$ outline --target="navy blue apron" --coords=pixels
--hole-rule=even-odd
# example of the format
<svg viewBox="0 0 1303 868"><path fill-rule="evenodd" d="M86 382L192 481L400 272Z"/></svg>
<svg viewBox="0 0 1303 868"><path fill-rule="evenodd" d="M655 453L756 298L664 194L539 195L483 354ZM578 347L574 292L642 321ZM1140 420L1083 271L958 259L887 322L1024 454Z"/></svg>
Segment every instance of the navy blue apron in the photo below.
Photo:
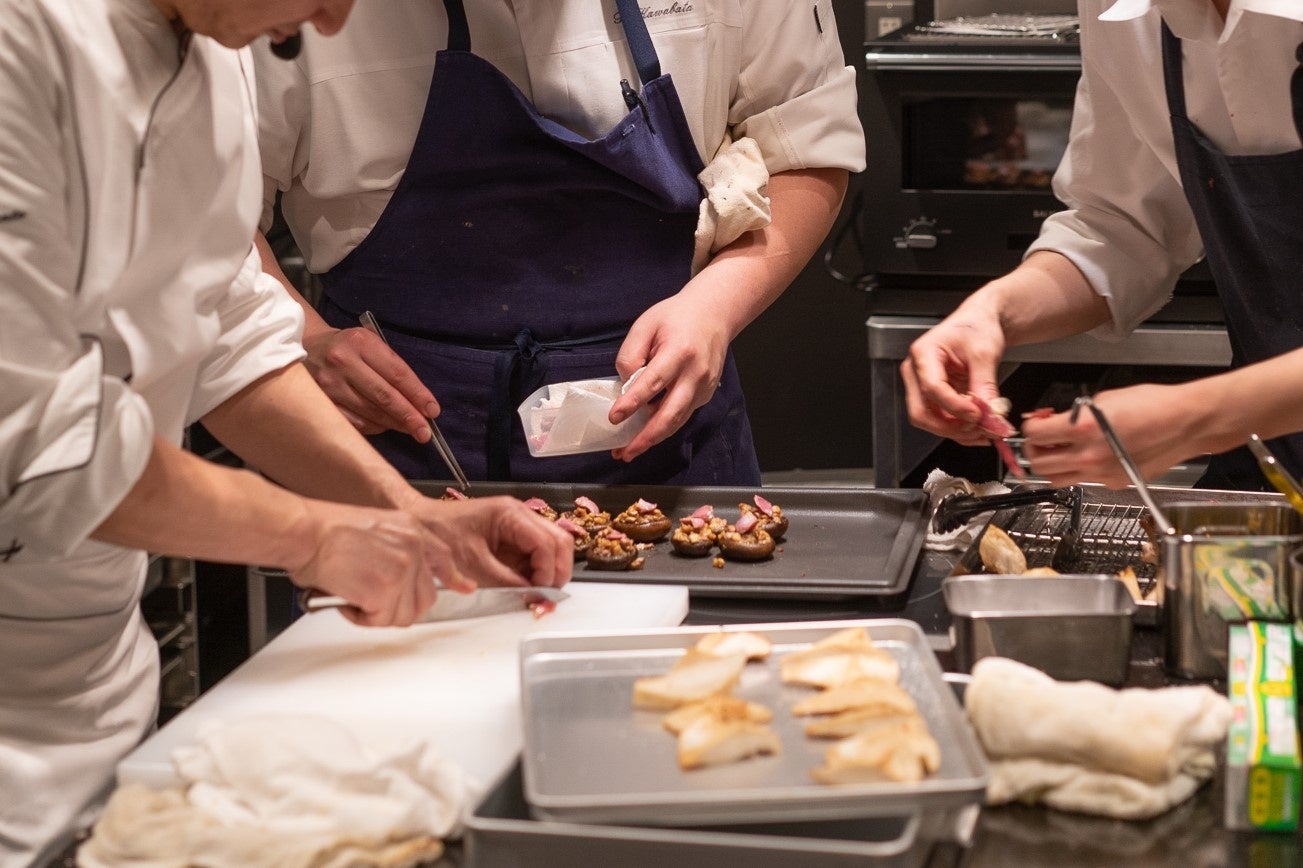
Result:
<svg viewBox="0 0 1303 868"><path fill-rule="evenodd" d="M1248 365L1303 346L1303 149L1266 156L1224 155L1186 116L1181 43L1164 22L1162 29L1164 77L1181 181L1195 217L1225 313L1234 367ZM1213 457L1197 487L1272 491L1247 448L1241 447ZM1270 448L1297 478L1303 473L1303 433L1269 440ZM1303 138L1303 68L1296 68L1290 80L1294 123ZM1297 56L1303 62L1302 45Z"/></svg>
<svg viewBox="0 0 1303 868"><path fill-rule="evenodd" d="M614 461L607 452L538 459L529 456L516 406L545 383L614 375L616 351L635 319L655 303L675 294L688 282L701 192L696 176L703 168L670 75L660 73L659 60L635 0L618 0L620 19L643 85L640 91L624 81L603 82L630 110L605 136L591 141L542 116L516 86L490 63L472 53L462 0L447 0L449 46L437 55L426 108L408 165L388 205L372 231L347 257L323 276L322 315L333 327L354 327L361 310L373 310L394 348L437 397L443 410L438 423L470 479L758 486L759 470L735 363L729 354L718 391L676 434L629 463ZM447 472L432 449L392 430L371 440L407 478L447 478Z"/></svg>

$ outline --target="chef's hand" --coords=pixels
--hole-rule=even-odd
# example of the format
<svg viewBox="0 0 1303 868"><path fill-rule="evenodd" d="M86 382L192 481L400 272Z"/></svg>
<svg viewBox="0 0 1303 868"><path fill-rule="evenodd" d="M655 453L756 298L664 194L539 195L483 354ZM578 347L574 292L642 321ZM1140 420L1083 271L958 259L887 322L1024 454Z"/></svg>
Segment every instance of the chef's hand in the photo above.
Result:
<svg viewBox="0 0 1303 868"><path fill-rule="evenodd" d="M407 626L434 603L436 590L433 580L438 562L447 559L443 544L407 512L355 506L306 499L307 514L316 529L316 544L307 561L287 568L291 579L296 585L343 597L352 605L341 609L343 616L362 626Z"/></svg>
<svg viewBox="0 0 1303 868"><path fill-rule="evenodd" d="M617 425L644 405L652 407L653 412L647 424L628 445L611 453L618 460L631 461L679 430L695 410L709 401L718 387L731 337L709 310L703 310L697 300L681 293L653 305L636 320L619 351L616 360L617 373L626 380L641 367L646 368L612 407L608 420Z"/></svg>
<svg viewBox="0 0 1303 868"><path fill-rule="evenodd" d="M570 580L573 561L573 537L513 497L497 496L448 501L424 497L414 500L407 508L444 546L440 561L435 564L435 574L448 583L450 577L464 578L484 586L526 585L560 587Z"/></svg>
<svg viewBox="0 0 1303 868"><path fill-rule="evenodd" d="M342 329L325 329L304 337L308 368L315 380L355 427L364 434L371 435L390 429L408 433L419 442L429 441L432 435L428 419L439 416L440 408L434 396L404 361L380 338L362 327Z"/></svg>
<svg viewBox="0 0 1303 868"><path fill-rule="evenodd" d="M899 369L905 389L909 420L914 426L969 446L985 445L991 441L976 425L983 413L970 394L989 402L999 396L997 369L1005 349L1004 333L995 312L977 304L969 308L961 307L914 342Z"/></svg>
<svg viewBox="0 0 1303 868"><path fill-rule="evenodd" d="M1177 463L1207 450L1200 445L1201 429L1206 427L1189 400L1181 397L1182 387L1146 384L1098 393L1093 399L1105 416L1142 476L1148 480L1164 473ZM1132 483L1109 446L1089 408L1081 408L1074 425L1068 412L1046 415L1041 411L1025 415L1021 429L1025 439L1023 454L1036 474L1045 477L1051 485L1060 486L1083 481L1098 482L1116 490Z"/></svg>

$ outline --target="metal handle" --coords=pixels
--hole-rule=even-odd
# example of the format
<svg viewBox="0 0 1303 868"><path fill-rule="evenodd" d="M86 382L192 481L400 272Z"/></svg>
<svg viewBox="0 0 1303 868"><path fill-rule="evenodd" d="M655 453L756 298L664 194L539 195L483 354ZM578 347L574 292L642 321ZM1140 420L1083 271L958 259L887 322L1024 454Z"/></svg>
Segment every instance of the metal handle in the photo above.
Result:
<svg viewBox="0 0 1303 868"><path fill-rule="evenodd" d="M1084 395L1075 399L1069 421L1075 424L1082 406L1088 407L1093 414L1110 447L1135 487L1141 499L1155 520L1159 531L1165 535L1175 533L1175 528L1168 520L1153 498L1143 478L1104 414L1089 395Z"/></svg>
<svg viewBox="0 0 1303 868"><path fill-rule="evenodd" d="M464 492L469 490L468 480L436 423L433 417L426 417L432 433L431 443L453 475L460 489ZM390 346L376 319L371 311L366 310L359 317L361 325L381 339L386 345Z"/></svg>
<svg viewBox="0 0 1303 868"><path fill-rule="evenodd" d="M1276 457L1256 433L1249 436L1248 446L1255 456L1263 473L1278 491L1284 494L1297 511L1303 514L1303 490L1296 479L1281 465Z"/></svg>

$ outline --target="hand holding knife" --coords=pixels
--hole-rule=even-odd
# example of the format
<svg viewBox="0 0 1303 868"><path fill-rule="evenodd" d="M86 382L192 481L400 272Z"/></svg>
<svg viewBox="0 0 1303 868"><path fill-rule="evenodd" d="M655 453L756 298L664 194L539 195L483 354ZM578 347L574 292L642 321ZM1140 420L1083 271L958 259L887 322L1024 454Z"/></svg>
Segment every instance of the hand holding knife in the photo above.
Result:
<svg viewBox="0 0 1303 868"><path fill-rule="evenodd" d="M464 493L469 491L468 479L457 461L446 440L441 433L433 417L426 417L432 433L431 444L436 450L445 464L451 472L459 487ZM361 313L360 322L363 327L377 336L389 347L389 342L381 330L377 321L372 312L368 310Z"/></svg>

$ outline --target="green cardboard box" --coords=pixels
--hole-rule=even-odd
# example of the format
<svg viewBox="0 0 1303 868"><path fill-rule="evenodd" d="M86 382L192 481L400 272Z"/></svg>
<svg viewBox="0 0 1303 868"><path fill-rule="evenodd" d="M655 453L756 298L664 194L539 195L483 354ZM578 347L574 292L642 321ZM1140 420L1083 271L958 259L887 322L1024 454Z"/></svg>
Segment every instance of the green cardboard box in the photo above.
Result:
<svg viewBox="0 0 1303 868"><path fill-rule="evenodd" d="M1225 791L1224 820L1226 828L1291 832L1298 829L1301 765L1292 624L1253 621L1229 625L1228 658L1228 695L1234 712L1228 734Z"/></svg>

